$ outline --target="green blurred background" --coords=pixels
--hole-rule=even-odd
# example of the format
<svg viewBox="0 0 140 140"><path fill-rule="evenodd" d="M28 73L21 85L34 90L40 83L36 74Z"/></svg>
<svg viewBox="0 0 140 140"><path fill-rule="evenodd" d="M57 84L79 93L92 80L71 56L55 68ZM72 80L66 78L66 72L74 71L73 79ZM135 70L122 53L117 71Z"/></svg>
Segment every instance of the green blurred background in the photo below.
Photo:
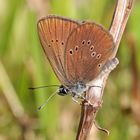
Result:
<svg viewBox="0 0 140 140"><path fill-rule="evenodd" d="M59 83L52 70L46 58L42 49L38 38L36 25L39 18L50 14L55 14L68 17L74 19L84 20L87 19L100 23L108 29L110 25L116 1L114 0L0 0L0 140L74 140L78 126L80 114L80 106L72 101L70 96L64 97L57 96L46 105L41 111L37 111L37 109L57 88L48 88L35 91L28 90L29 87L44 85L59 84ZM119 66L111 74L108 80L103 99L104 103L97 116L97 120L100 125L110 130L110 134L109 136L97 130L93 127L90 135L88 139L91 140L140 140L140 1L135 0L135 4L127 25L125 32L123 36L117 56L119 58L120 62Z"/></svg>

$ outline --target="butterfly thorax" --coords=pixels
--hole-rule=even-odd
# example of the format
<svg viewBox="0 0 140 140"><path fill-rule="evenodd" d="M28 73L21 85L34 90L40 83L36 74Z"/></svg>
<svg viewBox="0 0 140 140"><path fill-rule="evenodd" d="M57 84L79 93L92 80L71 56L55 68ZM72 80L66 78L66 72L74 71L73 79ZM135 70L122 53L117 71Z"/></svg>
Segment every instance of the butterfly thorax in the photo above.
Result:
<svg viewBox="0 0 140 140"><path fill-rule="evenodd" d="M62 96L68 95L69 94L74 97L78 98L82 97L82 96L87 89L86 83L85 85L83 82L77 82L76 84L64 86L62 84L59 88L59 93L58 94Z"/></svg>

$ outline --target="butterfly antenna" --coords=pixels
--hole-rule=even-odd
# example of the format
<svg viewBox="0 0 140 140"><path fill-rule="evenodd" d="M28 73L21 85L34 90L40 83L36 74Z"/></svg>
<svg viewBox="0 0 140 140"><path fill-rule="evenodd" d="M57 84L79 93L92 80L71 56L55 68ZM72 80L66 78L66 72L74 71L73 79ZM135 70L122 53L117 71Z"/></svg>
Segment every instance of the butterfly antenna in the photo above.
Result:
<svg viewBox="0 0 140 140"><path fill-rule="evenodd" d="M48 102L49 100L53 98L53 97L57 95L58 91L59 90L56 91L52 94L51 94L47 100L39 107L38 106L38 110L40 110L45 107L45 106Z"/></svg>
<svg viewBox="0 0 140 140"><path fill-rule="evenodd" d="M40 89L41 88L54 87L59 87L61 85L47 85L49 86L45 86L33 87L28 88L28 89L33 90Z"/></svg>

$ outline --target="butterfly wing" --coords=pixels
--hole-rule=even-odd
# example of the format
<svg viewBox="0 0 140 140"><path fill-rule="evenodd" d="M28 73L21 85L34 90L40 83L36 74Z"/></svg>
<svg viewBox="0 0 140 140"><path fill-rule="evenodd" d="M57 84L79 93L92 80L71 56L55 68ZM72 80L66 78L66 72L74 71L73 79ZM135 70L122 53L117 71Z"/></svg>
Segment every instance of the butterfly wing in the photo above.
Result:
<svg viewBox="0 0 140 140"><path fill-rule="evenodd" d="M104 65L111 55L114 47L114 45L112 37L108 32L99 25L92 23L86 22L79 26L75 29L73 31L70 35L67 41L65 53L65 69L67 78L74 83L78 82L79 81L88 82L94 79L100 72L103 65Z"/></svg>
<svg viewBox="0 0 140 140"><path fill-rule="evenodd" d="M79 23L75 21L56 16L49 16L40 20L39 19L38 26L38 32L41 43L47 57L56 75L62 84L66 84L67 80L66 79L64 68L64 54L65 46L67 39L69 35L73 30L74 29L78 26L79 26Z"/></svg>

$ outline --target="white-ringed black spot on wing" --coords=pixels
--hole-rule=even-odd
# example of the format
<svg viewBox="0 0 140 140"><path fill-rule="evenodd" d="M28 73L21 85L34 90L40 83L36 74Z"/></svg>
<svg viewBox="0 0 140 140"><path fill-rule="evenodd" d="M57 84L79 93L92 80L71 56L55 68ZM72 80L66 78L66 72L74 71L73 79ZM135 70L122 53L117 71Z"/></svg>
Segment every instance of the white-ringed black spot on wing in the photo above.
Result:
<svg viewBox="0 0 140 140"><path fill-rule="evenodd" d="M93 51L94 50L94 46L92 44L90 47L90 51Z"/></svg>
<svg viewBox="0 0 140 140"><path fill-rule="evenodd" d="M101 68L101 62L99 65L98 63L98 67Z"/></svg>
<svg viewBox="0 0 140 140"><path fill-rule="evenodd" d="M78 52L79 48L76 44L75 49L76 52L77 50Z"/></svg>
<svg viewBox="0 0 140 140"><path fill-rule="evenodd" d="M69 51L70 56L71 55L73 55L73 50L71 48Z"/></svg>
<svg viewBox="0 0 140 140"><path fill-rule="evenodd" d="M61 45L64 45L64 42L62 40Z"/></svg>
<svg viewBox="0 0 140 140"><path fill-rule="evenodd" d="M87 43L87 45L90 45L91 44L91 40L88 40Z"/></svg>
<svg viewBox="0 0 140 140"><path fill-rule="evenodd" d="M96 57L96 59L100 59L101 58L101 54L97 54Z"/></svg>
<svg viewBox="0 0 140 140"><path fill-rule="evenodd" d="M96 54L96 52L92 52L91 55L91 57L94 57Z"/></svg>
<svg viewBox="0 0 140 140"><path fill-rule="evenodd" d="M82 43L83 46L85 44L85 40L83 40Z"/></svg>

